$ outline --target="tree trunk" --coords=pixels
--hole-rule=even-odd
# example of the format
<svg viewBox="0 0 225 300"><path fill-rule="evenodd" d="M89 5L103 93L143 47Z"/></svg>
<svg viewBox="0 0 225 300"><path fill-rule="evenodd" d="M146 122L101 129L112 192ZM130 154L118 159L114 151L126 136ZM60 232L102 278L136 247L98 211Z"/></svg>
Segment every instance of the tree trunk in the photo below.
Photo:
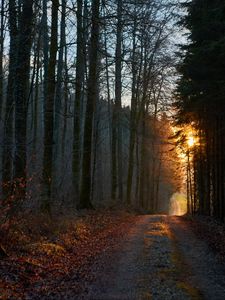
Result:
<svg viewBox="0 0 225 300"><path fill-rule="evenodd" d="M66 0L62 0L61 16L60 33L60 39L59 52L57 70L57 81L56 85L55 102L55 127L54 132L55 138L54 136L55 143L54 148L54 159L57 163L58 156L59 158L61 153L60 154L61 146L60 148L61 130L61 120L62 110L63 88L62 90L63 83L63 79L64 57L64 52L66 41L66 31L65 33L66 27L66 18L65 20L66 14Z"/></svg>
<svg viewBox="0 0 225 300"><path fill-rule="evenodd" d="M132 89L131 102L130 123L130 127L129 148L128 165L127 182L126 201L129 206L131 203L131 199L132 185L133 180L134 158L134 149L135 145L136 133L137 127L136 129L137 109L137 76L136 55L136 26L137 26L136 22L136 18L135 18L133 31L132 60Z"/></svg>
<svg viewBox="0 0 225 300"><path fill-rule="evenodd" d="M117 161L117 166L118 186L118 198L122 203L123 199L123 160L122 137L122 123L121 125L122 119L121 114L122 106L121 102L122 92L122 32L123 28L122 21L122 13L123 5L122 0L118 0L117 9L117 19L118 17L117 26L116 47L116 51L115 74L115 108L114 113L116 114L114 119L116 123L116 139L117 147L116 151L117 155L116 159Z"/></svg>
<svg viewBox="0 0 225 300"><path fill-rule="evenodd" d="M12 190L12 184L13 162L13 129L14 125L13 124L14 120L13 119L15 99L15 86L16 72L17 52L18 36L17 19L16 0L9 0L9 30L10 38L9 61L8 82L7 89L7 93L5 113L4 127L3 150L3 172L2 176L3 186L3 198L5 199L11 194Z"/></svg>
<svg viewBox="0 0 225 300"><path fill-rule="evenodd" d="M35 81L34 100L34 109L33 128L33 152L37 160L37 155L38 135L38 131L39 117L38 119L39 113L38 105L39 101L39 81L40 63L40 37L39 37L36 51L37 59L36 66L37 64L36 71Z"/></svg>
<svg viewBox="0 0 225 300"><path fill-rule="evenodd" d="M64 66L65 71L64 78L64 106L63 121L62 140L62 163L64 164L66 145L67 126L68 105L69 99L69 90L68 86L69 80L68 70L67 59L67 46L65 45L64 61L65 67Z"/></svg>
<svg viewBox="0 0 225 300"><path fill-rule="evenodd" d="M4 78L3 69L3 64L4 46L4 22L5 4L5 0L2 0L1 7L0 25L0 123L1 121L2 116L3 100L3 82Z"/></svg>
<svg viewBox="0 0 225 300"><path fill-rule="evenodd" d="M45 103L47 98L48 72L48 65L49 47L49 42L48 29L48 25L47 6L47 1L49 0L43 0L42 7L43 11L42 20L42 27L43 45L43 54L44 72L44 81L43 85L44 85L43 91L44 97L44 111L45 109Z"/></svg>
<svg viewBox="0 0 225 300"><path fill-rule="evenodd" d="M14 176L16 180L19 180L18 185L20 192L20 197L24 200L26 193L26 145L27 141L26 138L27 114L27 110L29 99L29 86L30 64L30 56L32 41L32 32L33 10L33 1L22 0L22 11L19 20L18 52L17 57L16 82L15 99L15 141L16 145L15 156L15 169ZM22 179L23 184L20 183Z"/></svg>
<svg viewBox="0 0 225 300"><path fill-rule="evenodd" d="M85 50L84 31L83 8L83 0L78 0L77 3L77 46L76 69L76 80L75 93L74 116L74 132L73 155L73 180L75 193L75 197L79 196L80 173L80 143L81 127L80 129L81 121L81 104L83 97L84 80L85 64Z"/></svg>
<svg viewBox="0 0 225 300"><path fill-rule="evenodd" d="M51 193L52 171L53 147L54 141L53 142L54 127L54 107L55 85L56 87L55 80L56 56L58 47L57 43L58 25L58 16L59 0L52 0L52 10L51 33L50 54L48 68L47 91L45 107L44 118L44 150L43 173L43 196L42 209L50 213L51 207Z"/></svg>
<svg viewBox="0 0 225 300"><path fill-rule="evenodd" d="M91 195L91 170L92 144L93 124L93 120L96 103L97 96L97 87L98 83L97 72L98 68L97 64L98 60L99 33L99 18L100 4L100 0L92 0L92 27L91 31L90 52L90 59L89 74L87 92L87 100L85 120L84 129L83 150L82 171L82 176L80 196L80 200L78 208L92 208Z"/></svg>

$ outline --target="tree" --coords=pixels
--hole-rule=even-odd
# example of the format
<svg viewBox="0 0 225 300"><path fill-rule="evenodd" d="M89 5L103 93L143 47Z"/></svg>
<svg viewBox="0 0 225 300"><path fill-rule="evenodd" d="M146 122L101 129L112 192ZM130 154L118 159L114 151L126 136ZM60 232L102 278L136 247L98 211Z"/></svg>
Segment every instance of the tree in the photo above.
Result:
<svg viewBox="0 0 225 300"><path fill-rule="evenodd" d="M42 3L42 8L43 12L42 15L41 28L43 43L43 47L44 65L44 92L43 90L44 96L44 105L45 107L45 102L47 98L47 90L48 72L48 66L49 60L48 62L49 56L49 40L48 31L48 27L47 4L47 0L43 0Z"/></svg>
<svg viewBox="0 0 225 300"><path fill-rule="evenodd" d="M4 16L5 10L5 0L3 0L1 4L1 8L0 25L0 120L2 116L3 100L3 83L4 79L3 66L4 45L4 38L5 20Z"/></svg>
<svg viewBox="0 0 225 300"><path fill-rule="evenodd" d="M61 13L60 36L59 51L57 69L57 78L55 96L55 115L54 119L55 131L55 154L54 156L57 161L58 156L60 156L60 147L59 146L61 142L61 125L61 121L63 98L63 72L65 68L64 55L64 53L66 45L66 8L67 2L66 0L62 0L62 5L61 3L62 8Z"/></svg>
<svg viewBox="0 0 225 300"><path fill-rule="evenodd" d="M131 203L132 182L133 182L134 157L134 151L136 136L137 114L137 102L138 98L137 89L137 77L138 73L136 48L137 48L137 36L136 38L137 32L137 20L135 16L132 35L132 81L131 102L130 123L130 127L129 148L128 166L127 185L127 191L126 200L128 205L132 204ZM140 64L140 71L142 68L142 61Z"/></svg>
<svg viewBox="0 0 225 300"><path fill-rule="evenodd" d="M44 149L43 172L43 209L50 212L51 206L51 187L53 166L52 162L53 156L53 149L54 139L53 141L54 133L54 102L56 82L55 80L56 58L57 53L58 49L58 16L59 0L52 0L52 14L51 27L50 50L48 68L47 91L44 116Z"/></svg>
<svg viewBox="0 0 225 300"><path fill-rule="evenodd" d="M15 157L15 170L14 175L16 180L23 180L23 185L19 184L20 190L20 196L22 199L25 197L26 189L26 156L27 136L26 132L27 118L27 109L29 98L30 60L30 56L32 41L33 1L28 1L24 0L21 4L21 12L18 16L19 25L18 28L18 45L16 65L15 90L15 140L16 144Z"/></svg>
<svg viewBox="0 0 225 300"><path fill-rule="evenodd" d="M9 0L9 29L10 39L9 60L8 81L7 88L6 107L5 112L4 127L3 150L3 172L2 176L3 186L3 197L6 198L12 193L13 155L13 116L15 100L15 87L16 69L17 47L17 38L18 32L17 21L17 17L16 0Z"/></svg>
<svg viewBox="0 0 225 300"><path fill-rule="evenodd" d="M91 37L89 55L90 55L89 74L87 86L87 99L85 121L84 127L83 148L82 171L82 175L80 197L79 208L92 208L91 197L91 170L92 144L93 124L93 120L97 96L98 98L97 87L98 83L97 72L98 52L100 23L99 25L100 5L100 0L92 0L92 20Z"/></svg>
<svg viewBox="0 0 225 300"><path fill-rule="evenodd" d="M76 79L75 94L74 117L74 132L73 155L73 179L75 191L75 195L77 196L79 195L80 173L80 168L81 148L80 150L81 142L80 138L81 136L81 104L83 100L84 92L84 86L85 64L85 53L86 49L85 34L85 24L83 14L84 7L83 0L78 0L77 3L77 45L76 68Z"/></svg>
<svg viewBox="0 0 225 300"><path fill-rule="evenodd" d="M225 93L224 84L225 79L224 68L224 36L225 32L224 27L224 10L225 6L224 2L219 0L214 2L198 0L187 3L188 14L184 19L183 23L190 31L189 39L190 43L182 49L186 51L183 60L179 68L179 70L182 75L178 85L176 106L178 110L178 124L189 124L195 127L196 133L199 137L199 147L194 150L193 157L193 213L197 212L208 215L213 215L217 218L224 220L224 205L225 201L224 186L225 179L224 166L224 153L223 149L224 145L224 97Z"/></svg>
<svg viewBox="0 0 225 300"><path fill-rule="evenodd" d="M117 7L117 21L116 42L115 65L115 106L113 110L113 122L112 127L113 129L112 140L112 197L114 200L116 195L117 183L118 185L118 198L122 203L123 197L123 159L122 138L121 111L122 105L121 101L122 95L122 40L123 22L122 18L123 4L123 0L118 0Z"/></svg>

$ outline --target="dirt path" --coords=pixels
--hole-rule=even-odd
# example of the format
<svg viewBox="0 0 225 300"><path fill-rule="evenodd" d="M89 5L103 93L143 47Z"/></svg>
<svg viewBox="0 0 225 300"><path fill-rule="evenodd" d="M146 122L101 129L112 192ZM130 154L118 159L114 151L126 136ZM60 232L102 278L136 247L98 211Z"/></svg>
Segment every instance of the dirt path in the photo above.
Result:
<svg viewBox="0 0 225 300"><path fill-rule="evenodd" d="M190 282L197 290L201 291L202 299L211 300L225 300L225 265L223 265L218 261L205 242L198 239L189 228L187 223L182 220L182 218L176 217L167 217L166 221L169 226L171 232L174 239L175 248L177 249L182 256L183 265L180 266L186 274L186 282Z"/></svg>
<svg viewBox="0 0 225 300"><path fill-rule="evenodd" d="M128 299L135 300L143 299L166 300L206 299L215 300L225 300L225 268L219 264L204 242L197 239L182 219L178 217L156 216L151 216L147 215L140 218L123 243L121 250L108 256L108 253L102 260L102 267L97 270L97 278L92 286L87 287L87 293L78 299L108 300L124 300Z"/></svg>

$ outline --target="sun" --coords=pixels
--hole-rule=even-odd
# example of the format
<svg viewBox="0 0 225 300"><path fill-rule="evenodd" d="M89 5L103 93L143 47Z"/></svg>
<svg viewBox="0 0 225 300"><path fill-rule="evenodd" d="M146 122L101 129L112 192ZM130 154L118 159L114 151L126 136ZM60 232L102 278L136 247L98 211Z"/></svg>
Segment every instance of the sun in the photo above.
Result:
<svg viewBox="0 0 225 300"><path fill-rule="evenodd" d="M194 137L193 136L189 136L187 142L187 143L189 147L193 147L194 146L196 142Z"/></svg>

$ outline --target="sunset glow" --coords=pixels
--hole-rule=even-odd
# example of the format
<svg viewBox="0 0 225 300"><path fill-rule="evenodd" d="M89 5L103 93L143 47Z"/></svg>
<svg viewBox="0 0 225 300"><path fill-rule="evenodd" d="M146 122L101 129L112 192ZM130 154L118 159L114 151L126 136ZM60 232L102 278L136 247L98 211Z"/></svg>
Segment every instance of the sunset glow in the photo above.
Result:
<svg viewBox="0 0 225 300"><path fill-rule="evenodd" d="M193 147L194 146L196 142L194 137L193 136L189 136L187 142L187 143L189 147Z"/></svg>

